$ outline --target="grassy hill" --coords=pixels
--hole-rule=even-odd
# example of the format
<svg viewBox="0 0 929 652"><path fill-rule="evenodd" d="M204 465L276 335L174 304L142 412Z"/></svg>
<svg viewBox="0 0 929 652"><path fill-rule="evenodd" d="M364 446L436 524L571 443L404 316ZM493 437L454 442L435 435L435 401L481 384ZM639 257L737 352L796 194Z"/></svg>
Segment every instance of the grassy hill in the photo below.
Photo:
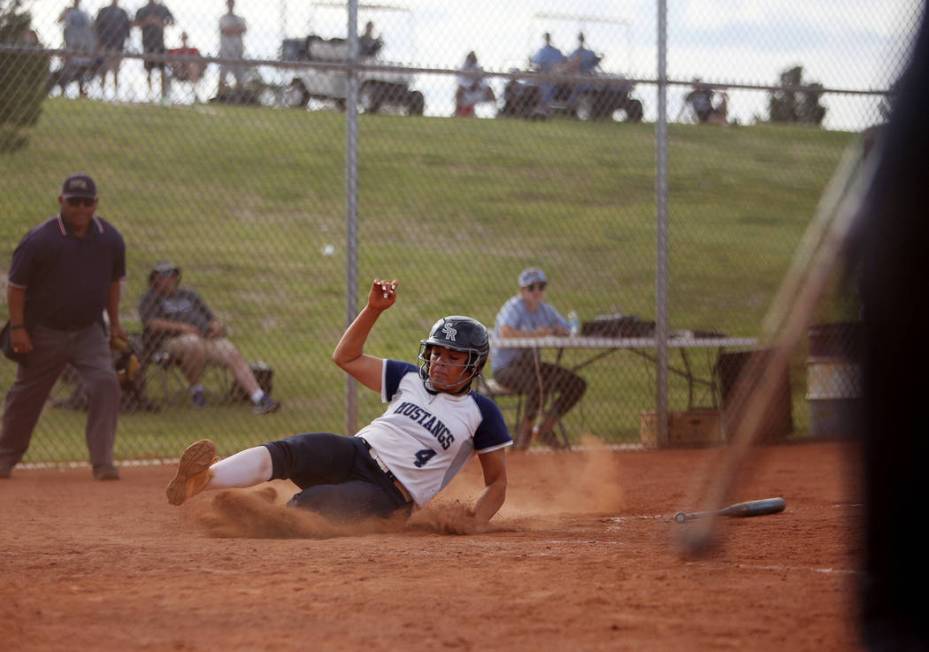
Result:
<svg viewBox="0 0 929 652"><path fill-rule="evenodd" d="M101 193L99 213L119 226L128 244L129 272L123 307L125 324L137 330L136 306L152 263L166 258L182 265L185 283L200 291L231 328L233 339L249 359L267 361L275 370L275 394L286 402L283 412L266 418L252 417L245 406L219 406L199 411L186 407L121 418L118 447L121 457L173 456L184 442L202 436L218 436L224 451L299 430L344 430L344 377L327 359L345 324L345 117L338 113L209 106L165 107L49 99L27 150L0 158L0 265L5 267L17 242L29 228L54 212L60 180L77 169L94 175ZM400 303L381 321L368 346L374 354L412 360L430 324L441 314L468 313L491 325L499 306L515 292L516 276L525 265L542 265L551 275L548 299L565 313L573 308L585 319L608 311L654 318L655 217L654 126L363 116L360 131L359 305L373 276L401 279ZM753 335L850 134L779 126L719 128L673 125L670 132L671 327L713 329L736 335ZM648 365L623 352L585 369L591 388L581 410L567 421L573 435L588 431L609 440L637 440L639 412L653 407L654 379ZM83 414L47 409L28 459L83 459ZM361 423L383 409L361 389ZM674 406L683 408L684 386L673 384ZM14 367L3 365L0 386L8 387ZM802 391L794 400L802 411Z"/></svg>

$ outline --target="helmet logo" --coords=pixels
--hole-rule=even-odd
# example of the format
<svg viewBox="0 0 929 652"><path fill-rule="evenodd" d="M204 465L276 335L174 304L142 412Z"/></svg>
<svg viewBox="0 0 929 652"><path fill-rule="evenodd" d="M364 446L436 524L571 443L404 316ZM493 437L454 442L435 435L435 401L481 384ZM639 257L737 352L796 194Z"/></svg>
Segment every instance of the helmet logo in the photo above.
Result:
<svg viewBox="0 0 929 652"><path fill-rule="evenodd" d="M453 328L453 327L449 322L443 325L442 331L450 342L456 342L457 329Z"/></svg>

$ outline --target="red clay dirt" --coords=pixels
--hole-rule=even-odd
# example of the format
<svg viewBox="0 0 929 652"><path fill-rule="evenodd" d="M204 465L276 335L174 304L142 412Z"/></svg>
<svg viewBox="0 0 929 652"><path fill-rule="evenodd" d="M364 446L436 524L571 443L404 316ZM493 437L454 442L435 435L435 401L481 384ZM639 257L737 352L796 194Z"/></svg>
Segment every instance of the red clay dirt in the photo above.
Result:
<svg viewBox="0 0 929 652"><path fill-rule="evenodd" d="M411 524L383 523L347 531L281 505L295 488L281 481L256 490L201 494L180 508L167 505L163 491L173 467L124 467L122 482L93 482L88 471L16 470L12 479L0 481L0 647L4 650L365 650L846 650L858 648L853 617L862 519L853 473L855 452L851 444L822 442L765 447L734 501L781 496L788 502L783 514L724 521L723 546L706 559L688 560L673 545L682 526L670 521L675 511L699 507L685 504L690 490L719 450L608 451L510 455L510 495L490 532L469 533L461 502L472 499L480 489L480 466L473 461L431 507L415 515Z"/></svg>

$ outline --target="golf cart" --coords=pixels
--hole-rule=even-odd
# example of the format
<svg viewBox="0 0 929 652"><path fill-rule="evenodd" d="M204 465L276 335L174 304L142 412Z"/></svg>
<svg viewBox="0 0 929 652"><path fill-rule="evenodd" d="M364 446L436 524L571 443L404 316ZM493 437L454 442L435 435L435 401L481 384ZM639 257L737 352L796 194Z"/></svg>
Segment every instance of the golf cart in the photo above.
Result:
<svg viewBox="0 0 929 652"><path fill-rule="evenodd" d="M364 113L375 113L388 108L414 116L422 115L426 106L423 93L410 89L413 79L412 75L400 72L366 71L359 74L359 107ZM348 83L346 74L340 70L307 67L296 70L285 95L285 104L297 108L306 107L311 99L333 102L340 110L344 110L347 96ZM282 44L282 59L287 61L347 62L349 57L348 39L340 38L325 39L317 35L311 35L303 39L285 39ZM371 49L371 54L359 55L359 62L365 64L381 64L380 47Z"/></svg>
<svg viewBox="0 0 929 652"><path fill-rule="evenodd" d="M632 95L634 84L621 74L603 71L601 64L608 54L601 52L595 52L586 45L586 36L594 36L594 41L612 44L611 59L619 59L623 57L615 46L619 40L617 30L625 29L628 52L625 56L627 67L632 68L631 24L625 19L542 12L534 14L530 32L530 44L537 43L540 33L544 44L529 60L527 71L574 77L570 80L512 79L504 87L502 115L527 118L543 118L559 115L585 120L623 119L628 122L640 122L643 117L643 104ZM562 52L555 44L566 35L565 25L571 25L571 34L577 38L576 48L570 53Z"/></svg>
<svg viewBox="0 0 929 652"><path fill-rule="evenodd" d="M628 122L640 122L643 117L643 106L641 101L632 96L634 84L621 75L604 73L598 70L590 75L590 81L555 83L548 103L543 102L545 83L532 80L509 80L504 89L504 105L500 113L505 116L528 118L543 118L552 115L562 115L586 121L590 120L623 119Z"/></svg>

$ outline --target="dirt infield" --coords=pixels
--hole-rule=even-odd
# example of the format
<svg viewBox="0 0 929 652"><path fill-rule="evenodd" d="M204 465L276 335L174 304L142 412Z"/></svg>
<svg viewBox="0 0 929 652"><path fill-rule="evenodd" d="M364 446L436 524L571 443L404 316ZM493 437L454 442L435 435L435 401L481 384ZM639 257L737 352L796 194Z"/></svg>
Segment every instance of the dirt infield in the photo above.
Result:
<svg viewBox="0 0 929 652"><path fill-rule="evenodd" d="M0 481L0 647L5 650L390 650L578 650L620 649L847 650L857 647L852 615L861 519L860 507L848 486L849 444L818 443L767 447L736 500L784 496L788 508L780 515L726 521L724 549L705 560L689 561L679 558L670 542L681 526L668 521L682 505L693 478L718 451L694 450L510 455L510 497L492 532L462 535L448 533L464 529L455 499L474 496L480 484L479 466L472 462L435 506L416 515L413 525L383 524L350 535L280 507L292 486L276 482L271 490L204 495L177 509L166 504L162 489L173 473L168 467L124 468L122 482L91 482L89 471L16 471L12 480Z"/></svg>

